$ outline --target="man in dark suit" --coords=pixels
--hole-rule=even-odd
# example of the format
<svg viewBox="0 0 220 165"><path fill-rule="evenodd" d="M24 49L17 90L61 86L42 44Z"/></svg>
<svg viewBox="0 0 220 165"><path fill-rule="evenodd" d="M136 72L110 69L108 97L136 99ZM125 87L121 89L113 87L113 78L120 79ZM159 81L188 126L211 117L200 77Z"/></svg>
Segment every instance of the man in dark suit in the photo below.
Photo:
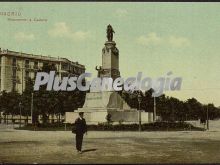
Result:
<svg viewBox="0 0 220 165"><path fill-rule="evenodd" d="M76 142L76 148L79 153L82 153L81 148L82 150L82 146L83 136L86 132L87 135L87 128L86 121L83 117L84 113L83 112L79 112L79 116L76 120L75 122L75 126Z"/></svg>

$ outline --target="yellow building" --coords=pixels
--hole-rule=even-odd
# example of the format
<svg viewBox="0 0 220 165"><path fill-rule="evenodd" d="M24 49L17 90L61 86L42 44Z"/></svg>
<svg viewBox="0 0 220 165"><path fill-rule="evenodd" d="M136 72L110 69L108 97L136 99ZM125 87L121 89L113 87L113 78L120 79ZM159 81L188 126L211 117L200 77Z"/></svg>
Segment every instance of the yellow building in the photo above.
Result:
<svg viewBox="0 0 220 165"><path fill-rule="evenodd" d="M38 55L30 54L19 52L11 51L7 49L3 51L0 47L0 91L4 91L4 90L8 92L15 91L22 93L24 90L26 85L26 81L29 77L30 79L34 80L37 72L42 69L43 65L46 64L54 64L58 73L60 77L66 76L70 74L73 76L76 76L81 74L85 72L85 66L80 64L77 62L73 62L65 58L54 57Z"/></svg>

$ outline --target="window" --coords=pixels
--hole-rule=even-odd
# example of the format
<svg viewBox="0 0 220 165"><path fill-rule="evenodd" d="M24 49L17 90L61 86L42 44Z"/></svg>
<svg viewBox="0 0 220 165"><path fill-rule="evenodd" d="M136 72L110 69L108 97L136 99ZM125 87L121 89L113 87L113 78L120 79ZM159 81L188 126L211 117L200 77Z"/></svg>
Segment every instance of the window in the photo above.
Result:
<svg viewBox="0 0 220 165"><path fill-rule="evenodd" d="M25 60L25 67L28 68L29 68L29 60Z"/></svg>
<svg viewBox="0 0 220 165"><path fill-rule="evenodd" d="M12 60L12 65L15 66L16 66L16 60L15 56Z"/></svg>
<svg viewBox="0 0 220 165"><path fill-rule="evenodd" d="M69 65L65 63L62 63L61 68L63 70L68 70L69 69Z"/></svg>
<svg viewBox="0 0 220 165"><path fill-rule="evenodd" d="M34 63L34 69L38 69L38 62L36 60Z"/></svg>
<svg viewBox="0 0 220 165"><path fill-rule="evenodd" d="M44 68L48 66L50 64L47 62L43 62L43 64L42 68Z"/></svg>
<svg viewBox="0 0 220 165"><path fill-rule="evenodd" d="M61 73L61 78L66 77L70 76L68 75L70 74L66 72L62 72L64 73Z"/></svg>
<svg viewBox="0 0 220 165"><path fill-rule="evenodd" d="M29 71L25 71L25 77L26 79L29 78Z"/></svg>

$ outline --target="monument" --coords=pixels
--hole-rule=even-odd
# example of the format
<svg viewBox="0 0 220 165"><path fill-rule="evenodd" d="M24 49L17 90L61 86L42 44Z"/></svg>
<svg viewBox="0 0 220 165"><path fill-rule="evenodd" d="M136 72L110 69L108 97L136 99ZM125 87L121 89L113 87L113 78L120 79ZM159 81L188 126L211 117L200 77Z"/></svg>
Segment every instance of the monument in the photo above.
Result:
<svg viewBox="0 0 220 165"><path fill-rule="evenodd" d="M113 122L134 123L138 123L139 114L137 109L132 109L116 91L99 91L95 92L93 91L86 94L85 102L83 107L78 109L74 112L66 112L66 123L73 123L78 116L78 112L84 112L84 116L88 124L96 124L108 121L105 117L110 116L110 120ZM120 76L119 65L119 51L116 44L113 40L113 33L115 33L111 25L107 25L107 40L104 45L105 45L102 51L102 66L98 67L96 65L96 69L98 72L98 77L102 78L107 77L111 77L113 80ZM141 111L141 117L142 123L147 123L153 121L153 114L147 112Z"/></svg>
<svg viewBox="0 0 220 165"><path fill-rule="evenodd" d="M112 77L113 79L113 80L120 76L119 67L119 51L116 46L116 44L113 40L113 33L115 33L111 25L108 25L107 28L107 37L108 41L105 42L105 45L103 49L102 50L102 66L101 66L98 68L97 66L96 69L98 72L98 77L102 77L100 78L107 77Z"/></svg>

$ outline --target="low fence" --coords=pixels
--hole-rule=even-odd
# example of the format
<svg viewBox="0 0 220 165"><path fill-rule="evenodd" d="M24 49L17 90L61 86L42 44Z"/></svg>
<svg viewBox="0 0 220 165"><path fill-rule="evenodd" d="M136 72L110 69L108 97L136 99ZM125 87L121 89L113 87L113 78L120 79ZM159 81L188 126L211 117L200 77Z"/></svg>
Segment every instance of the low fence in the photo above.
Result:
<svg viewBox="0 0 220 165"><path fill-rule="evenodd" d="M6 124L20 124L18 123L25 124L31 124L32 122L31 116L21 116L21 119L19 115L13 115L15 116L9 115L3 115L5 116L0 116L0 125L1 123ZM61 123L65 121L65 116L61 116L59 120L59 118L54 118L50 116L47 120L49 124L50 123L58 122L60 121ZM42 117L42 115L41 117L40 115L38 120L41 124L43 120Z"/></svg>

